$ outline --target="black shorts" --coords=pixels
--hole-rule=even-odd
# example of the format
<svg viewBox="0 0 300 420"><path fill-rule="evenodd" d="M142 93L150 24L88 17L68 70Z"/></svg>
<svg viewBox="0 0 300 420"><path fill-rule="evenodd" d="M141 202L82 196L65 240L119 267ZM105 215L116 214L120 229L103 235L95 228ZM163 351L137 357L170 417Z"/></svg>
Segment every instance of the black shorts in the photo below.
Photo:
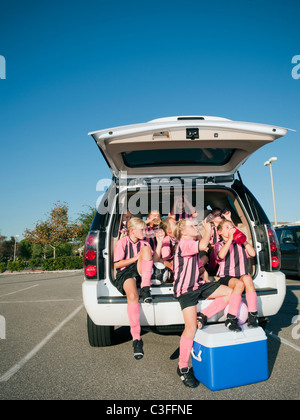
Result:
<svg viewBox="0 0 300 420"><path fill-rule="evenodd" d="M226 275L228 276L221 277L218 282L219 282L220 285L223 285L228 286L229 282L232 278L238 279L238 280L243 276L237 277L232 276Z"/></svg>
<svg viewBox="0 0 300 420"><path fill-rule="evenodd" d="M116 279L112 282L113 284L118 290L120 292L124 295L126 295L125 290L124 292L123 286L126 280L130 278L135 278L137 283L137 287L140 287L141 279L141 277L137 269L137 262L135 262L127 267L123 270L118 271L116 275Z"/></svg>
<svg viewBox="0 0 300 420"><path fill-rule="evenodd" d="M209 259L209 253L206 251L200 251L199 254L200 258L203 256L207 256Z"/></svg>
<svg viewBox="0 0 300 420"><path fill-rule="evenodd" d="M219 282L209 282L211 283L206 283L202 285L200 285L199 289L189 292L183 294L177 298L180 304L182 310L188 307L195 306L197 305L198 301L200 298L205 299L209 298L220 286Z"/></svg>

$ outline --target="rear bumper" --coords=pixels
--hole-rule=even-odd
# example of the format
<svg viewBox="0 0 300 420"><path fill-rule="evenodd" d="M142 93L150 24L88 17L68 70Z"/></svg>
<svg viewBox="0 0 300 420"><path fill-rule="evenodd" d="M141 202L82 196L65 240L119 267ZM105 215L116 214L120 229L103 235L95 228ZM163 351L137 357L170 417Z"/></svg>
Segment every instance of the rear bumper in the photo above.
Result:
<svg viewBox="0 0 300 420"><path fill-rule="evenodd" d="M126 296L99 296L98 291L98 282L90 281L84 281L82 288L84 305L88 314L96 325L101 325L124 326L129 325L127 310L127 301ZM164 294L158 294L153 286L152 291L153 301L150 305L140 302L141 326L156 326L179 325L184 323L181 309L177 300L173 297L172 293ZM277 314L281 307L285 297L286 289L285 275L281 272L273 273L264 273L264 280L261 288L256 286L258 311L259 317L267 317ZM208 300L199 300L196 311L200 311L209 305L212 302ZM224 322L223 311L208 320L210 322ZM242 299L245 301L245 294Z"/></svg>

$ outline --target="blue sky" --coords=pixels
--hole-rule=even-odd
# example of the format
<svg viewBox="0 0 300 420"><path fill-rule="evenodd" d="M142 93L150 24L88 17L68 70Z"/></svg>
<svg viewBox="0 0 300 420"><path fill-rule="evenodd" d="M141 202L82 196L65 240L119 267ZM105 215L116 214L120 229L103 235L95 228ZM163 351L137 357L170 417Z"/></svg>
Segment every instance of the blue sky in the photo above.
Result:
<svg viewBox="0 0 300 420"><path fill-rule="evenodd" d="M100 178L110 178L110 174L92 138L86 134L91 131L126 124L145 122L155 118L177 115L214 115L236 120L264 123L292 128L298 130L256 152L240 169L243 181L257 197L271 220L274 220L269 168L262 165L272 156L278 156L278 161L273 164L273 170L278 220L291 221L300 220L299 170L300 118L299 112L300 82L292 77L292 58L300 53L300 39L299 24L300 4L298 0L277 1L251 0L204 1L200 0L172 1L68 1L32 1L2 0L0 12L0 54L6 59L6 79L0 80L0 232L8 237L19 234L21 239L25 228L33 228L36 220L44 220L56 201L68 202L73 220L89 205L94 206L99 195L96 185Z"/></svg>

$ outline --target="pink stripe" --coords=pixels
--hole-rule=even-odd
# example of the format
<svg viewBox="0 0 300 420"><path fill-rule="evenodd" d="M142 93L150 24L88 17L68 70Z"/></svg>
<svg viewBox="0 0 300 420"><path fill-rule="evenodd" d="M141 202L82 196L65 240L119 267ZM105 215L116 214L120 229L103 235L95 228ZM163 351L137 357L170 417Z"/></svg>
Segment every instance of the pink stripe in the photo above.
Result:
<svg viewBox="0 0 300 420"><path fill-rule="evenodd" d="M244 271L245 264L243 251L241 246L238 246L239 258L240 275L240 276L245 274L245 269Z"/></svg>
<svg viewBox="0 0 300 420"><path fill-rule="evenodd" d="M233 276L235 275L235 271L234 266L235 268L234 254L233 245L232 243L229 250L230 256L230 262L229 273L232 277Z"/></svg>

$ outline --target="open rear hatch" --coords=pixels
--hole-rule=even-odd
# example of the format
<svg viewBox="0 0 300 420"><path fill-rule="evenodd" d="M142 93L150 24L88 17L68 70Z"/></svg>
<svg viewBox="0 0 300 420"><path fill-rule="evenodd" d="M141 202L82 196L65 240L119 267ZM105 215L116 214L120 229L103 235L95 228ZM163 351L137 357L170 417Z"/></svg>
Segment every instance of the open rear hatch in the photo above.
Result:
<svg viewBox="0 0 300 420"><path fill-rule="evenodd" d="M253 152L261 147L285 135L289 129L270 125L233 121L225 118L201 116L172 117L153 120L146 123L117 127L88 133L93 137L112 172L114 176L119 177L122 172L127 172L127 176L131 178L136 176L181 175L209 174L213 176L234 174Z"/></svg>

